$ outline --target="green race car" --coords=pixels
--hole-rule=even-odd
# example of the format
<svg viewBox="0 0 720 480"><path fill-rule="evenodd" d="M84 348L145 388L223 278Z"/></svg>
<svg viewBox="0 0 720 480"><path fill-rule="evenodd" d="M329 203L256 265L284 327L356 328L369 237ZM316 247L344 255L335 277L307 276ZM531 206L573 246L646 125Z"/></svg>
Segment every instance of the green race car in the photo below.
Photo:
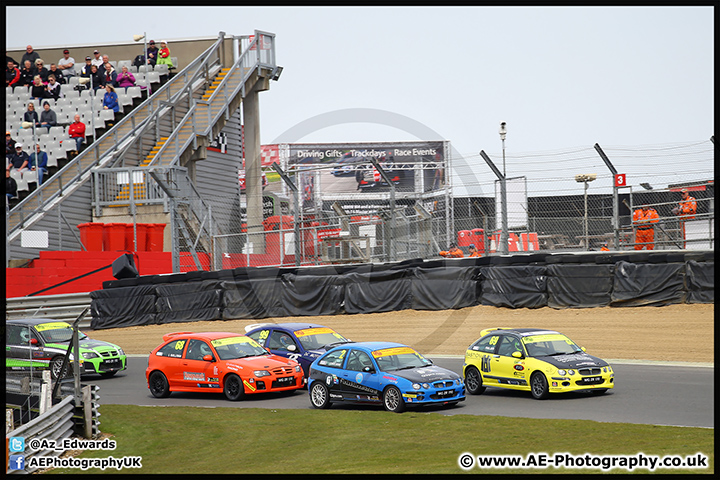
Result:
<svg viewBox="0 0 720 480"><path fill-rule="evenodd" d="M72 363L77 355L71 355L65 370L61 376L62 365L72 338L72 326L66 322L45 318L6 320L6 371L23 371L49 369L53 379L66 376L72 371ZM110 343L91 339L81 332L78 332L80 352L80 374L97 374L107 377L127 368L127 358L121 347Z"/></svg>

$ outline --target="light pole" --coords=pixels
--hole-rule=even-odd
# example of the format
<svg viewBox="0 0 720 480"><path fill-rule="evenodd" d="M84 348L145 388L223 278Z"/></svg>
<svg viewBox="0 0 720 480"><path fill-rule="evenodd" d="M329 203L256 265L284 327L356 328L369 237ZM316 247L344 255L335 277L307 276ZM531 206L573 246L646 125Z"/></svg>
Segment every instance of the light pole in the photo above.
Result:
<svg viewBox="0 0 720 480"><path fill-rule="evenodd" d="M585 247L586 251L589 250L588 225L588 183L595 180L597 175L594 173L590 174L584 174L576 175L575 178L576 182L580 183L584 183L584 229Z"/></svg>
<svg viewBox="0 0 720 480"><path fill-rule="evenodd" d="M505 144L505 140L507 132L506 127L506 122L501 122L499 132L502 143L503 169L501 183L501 220L502 228L499 243L499 249L502 254L508 254L508 238L507 205L506 177Z"/></svg>
<svg viewBox="0 0 720 480"><path fill-rule="evenodd" d="M147 67L148 63L147 54L147 36L145 31L142 35L133 35L133 40L136 42L143 40L144 46L143 54L145 70L144 74L147 75ZM147 85L148 91L148 97L150 94L150 85L149 81Z"/></svg>

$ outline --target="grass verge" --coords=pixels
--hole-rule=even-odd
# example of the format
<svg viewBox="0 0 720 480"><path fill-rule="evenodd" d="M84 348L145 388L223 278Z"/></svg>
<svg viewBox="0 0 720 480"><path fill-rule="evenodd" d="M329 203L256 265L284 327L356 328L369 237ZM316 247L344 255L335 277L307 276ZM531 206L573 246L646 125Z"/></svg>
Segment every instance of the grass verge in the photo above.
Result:
<svg viewBox="0 0 720 480"><path fill-rule="evenodd" d="M464 473L457 463L461 453L468 452L474 455L520 455L524 457L529 453L596 455L692 456L700 452L708 457L708 469L656 469L654 473L714 473L714 429L607 423L579 420L553 420L464 415L444 415L433 412L412 411L396 414L378 410L279 410L247 408L151 407L116 405L102 405L100 430L118 443L115 451L84 451L76 458L142 456L142 469L102 470L55 469L49 473L221 474L226 473L282 474L295 473L382 473ZM600 468L581 469L547 468L509 468L482 470L475 466L470 473L603 473ZM613 469L608 473L627 473L625 469ZM648 473L647 469L637 468L633 472Z"/></svg>

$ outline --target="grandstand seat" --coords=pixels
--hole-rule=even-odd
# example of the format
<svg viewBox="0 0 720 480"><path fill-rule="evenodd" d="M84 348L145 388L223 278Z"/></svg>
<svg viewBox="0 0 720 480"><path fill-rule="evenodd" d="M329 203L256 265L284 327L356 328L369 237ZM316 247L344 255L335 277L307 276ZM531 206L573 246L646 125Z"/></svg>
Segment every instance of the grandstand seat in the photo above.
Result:
<svg viewBox="0 0 720 480"><path fill-rule="evenodd" d="M58 139L65 136L65 131L64 127L60 126L50 127L48 134L53 139Z"/></svg>
<svg viewBox="0 0 720 480"><path fill-rule="evenodd" d="M79 91L71 88L65 88L63 92L64 95L66 99L74 100L79 99L80 93Z"/></svg>
<svg viewBox="0 0 720 480"><path fill-rule="evenodd" d="M167 76L169 72L168 65L166 64L157 64L159 65L155 65L154 71L158 73L159 75L163 76Z"/></svg>
<svg viewBox="0 0 720 480"><path fill-rule="evenodd" d="M117 67L115 68L119 71L121 71L122 67L125 66L129 69L132 64L132 61L130 60L121 60L117 62Z"/></svg>
<svg viewBox="0 0 720 480"><path fill-rule="evenodd" d="M139 72L138 71L137 67L134 65L130 65L128 68L130 73L133 73L134 75Z"/></svg>
<svg viewBox="0 0 720 480"><path fill-rule="evenodd" d="M137 68L137 72L140 73L146 73L150 71L152 71L152 66L148 65L142 65Z"/></svg>
<svg viewBox="0 0 720 480"><path fill-rule="evenodd" d="M27 170L26 170L22 172L22 177L24 181L28 183L28 187L30 188L29 184L33 183L38 184L38 176L37 171Z"/></svg>
<svg viewBox="0 0 720 480"><path fill-rule="evenodd" d="M141 89L138 85L133 87L127 87L126 94L133 98L142 98L142 94Z"/></svg>
<svg viewBox="0 0 720 480"><path fill-rule="evenodd" d="M29 191L29 186L27 181L23 179L21 172L20 172L15 169L11 169L11 177L15 179L17 186L18 196L20 196L20 192L24 190L25 191Z"/></svg>
<svg viewBox="0 0 720 480"><path fill-rule="evenodd" d="M151 71L153 72L148 72L146 75L147 80L152 84L160 84L161 80L160 79L160 74L159 72Z"/></svg>

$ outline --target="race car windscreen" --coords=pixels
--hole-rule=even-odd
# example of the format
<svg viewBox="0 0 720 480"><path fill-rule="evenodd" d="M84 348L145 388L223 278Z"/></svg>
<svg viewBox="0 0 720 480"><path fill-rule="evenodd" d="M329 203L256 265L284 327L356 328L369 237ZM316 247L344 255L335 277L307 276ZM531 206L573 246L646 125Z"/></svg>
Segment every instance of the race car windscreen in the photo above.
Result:
<svg viewBox="0 0 720 480"><path fill-rule="evenodd" d="M524 337L523 342L525 345L529 356L533 357L555 355L570 354L582 352L582 350L568 338L561 334L546 334Z"/></svg>
<svg viewBox="0 0 720 480"><path fill-rule="evenodd" d="M394 347L371 352L381 371L399 370L420 367L426 367L432 365L430 361L409 347Z"/></svg>
<svg viewBox="0 0 720 480"><path fill-rule="evenodd" d="M330 328L310 328L308 329L298 330L294 332L296 336L305 350L311 350L323 348L350 342L350 341Z"/></svg>
<svg viewBox="0 0 720 480"><path fill-rule="evenodd" d="M64 322L51 322L36 325L35 329L40 333L44 340L48 343L56 343L69 342L72 338L72 327L68 324ZM81 332L78 332L78 340L84 339L87 336Z"/></svg>
<svg viewBox="0 0 720 480"><path fill-rule="evenodd" d="M251 338L243 336L238 336L213 340L211 342L221 360L231 360L254 356L268 355L268 352Z"/></svg>

